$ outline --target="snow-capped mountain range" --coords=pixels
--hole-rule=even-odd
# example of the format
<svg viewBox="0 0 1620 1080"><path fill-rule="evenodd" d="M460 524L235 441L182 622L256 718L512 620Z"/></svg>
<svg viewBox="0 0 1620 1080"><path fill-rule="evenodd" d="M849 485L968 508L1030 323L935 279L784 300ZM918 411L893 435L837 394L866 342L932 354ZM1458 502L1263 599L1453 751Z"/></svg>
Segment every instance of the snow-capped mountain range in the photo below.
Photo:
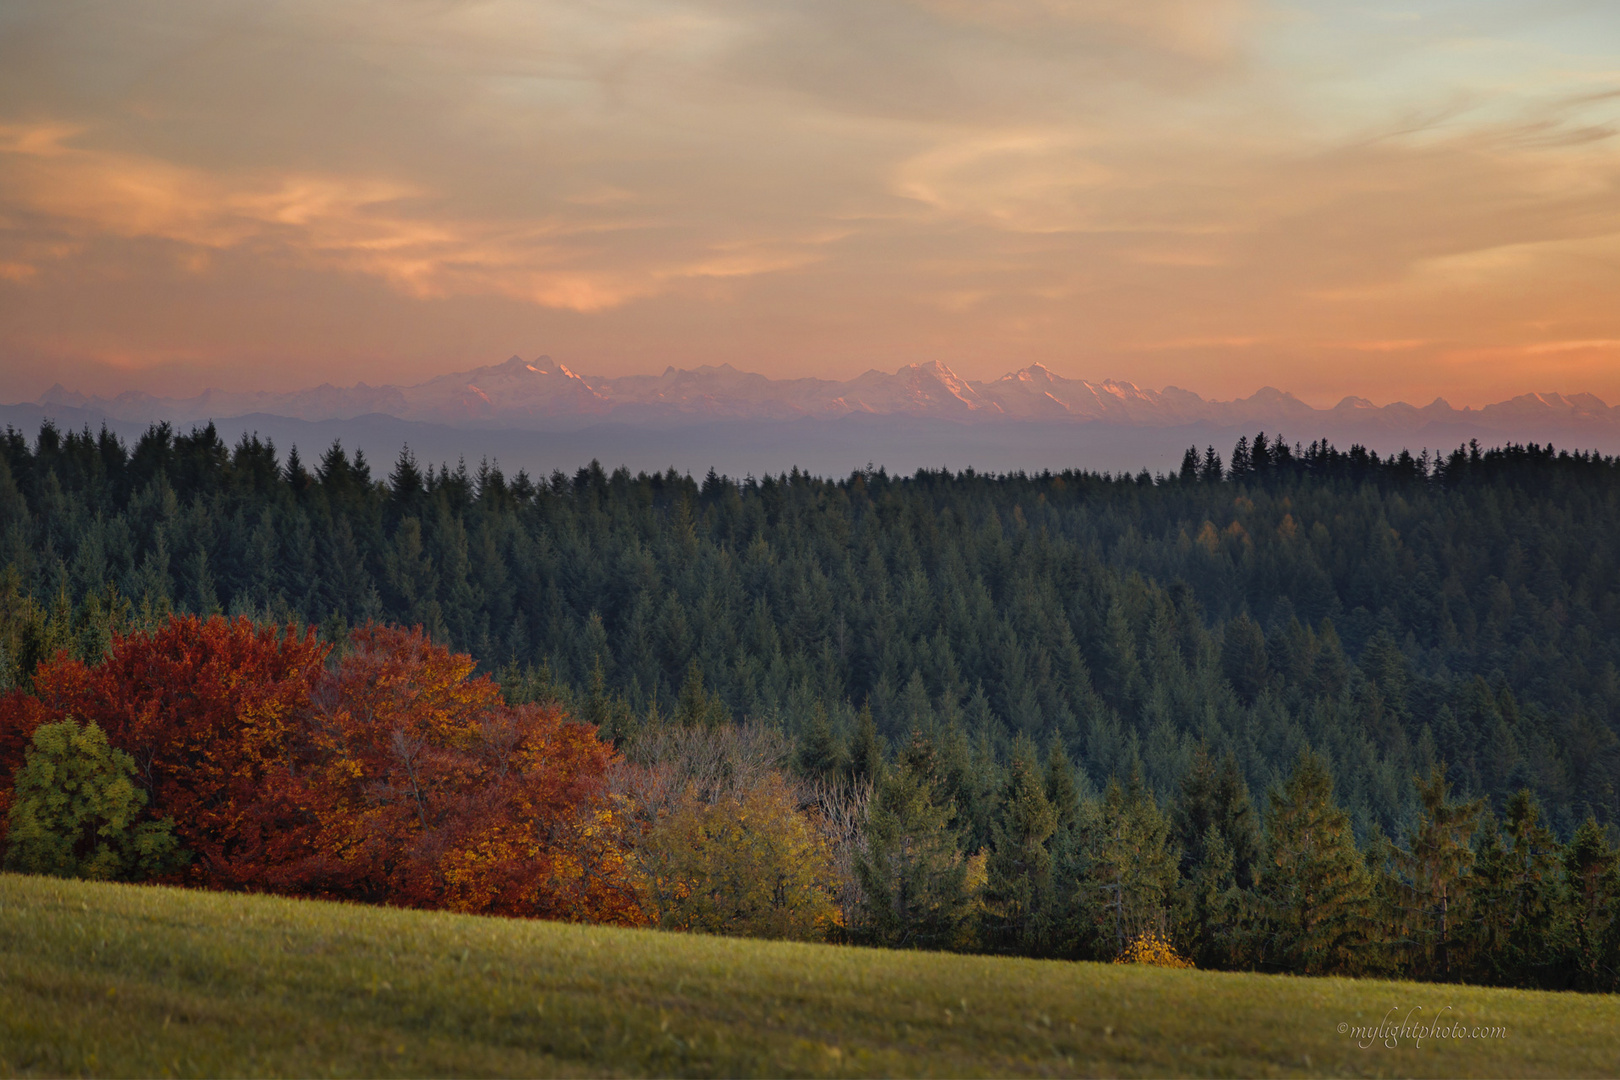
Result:
<svg viewBox="0 0 1620 1080"><path fill-rule="evenodd" d="M667 371L657 376L581 377L545 355L529 362L515 356L503 363L443 376L412 386L320 386L290 393L206 391L192 398L162 398L133 391L106 400L52 387L36 404L90 411L127 422L184 422L262 414L308 421L344 420L376 415L463 427L547 430L608 421L675 424L733 420L833 419L856 415L890 415L971 423L1027 421L1157 427L1254 425L1306 435L1313 426L1394 432L1457 424L1504 432L1553 424L1576 431L1620 430L1620 411L1589 394L1527 394L1479 409L1455 408L1440 398L1422 408L1399 402L1380 407L1350 396L1331 409L1316 409L1291 394L1268 387L1240 400L1212 401L1173 386L1157 391L1110 379L1099 382L1064 378L1037 363L988 382L963 379L941 362L908 365L891 374L873 369L851 380L773 379L726 365Z"/></svg>

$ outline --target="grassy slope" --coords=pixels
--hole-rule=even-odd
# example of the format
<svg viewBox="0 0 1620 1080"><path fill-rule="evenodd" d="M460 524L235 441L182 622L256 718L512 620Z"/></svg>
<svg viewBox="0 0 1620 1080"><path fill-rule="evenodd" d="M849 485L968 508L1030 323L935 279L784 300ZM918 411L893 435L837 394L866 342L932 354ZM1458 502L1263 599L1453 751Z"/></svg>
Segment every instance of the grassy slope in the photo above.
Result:
<svg viewBox="0 0 1620 1080"><path fill-rule="evenodd" d="M1620 1070L1620 999L1422 985L1175 971L741 941L0 875L0 1074L724 1074L1198 1074L1613 1075ZM1337 1024L1375 1024L1389 1009L1422 1006L1429 1016L1449 1004L1451 1018L1507 1027L1507 1038L1360 1047Z"/></svg>

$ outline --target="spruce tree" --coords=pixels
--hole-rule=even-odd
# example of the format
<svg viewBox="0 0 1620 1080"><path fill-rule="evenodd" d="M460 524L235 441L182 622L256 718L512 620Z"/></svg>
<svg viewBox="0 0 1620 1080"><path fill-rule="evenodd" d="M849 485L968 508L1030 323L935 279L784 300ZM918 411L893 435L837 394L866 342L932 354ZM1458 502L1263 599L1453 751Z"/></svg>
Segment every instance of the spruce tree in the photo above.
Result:
<svg viewBox="0 0 1620 1080"><path fill-rule="evenodd" d="M1127 785L1112 780L1100 801L1083 806L1080 827L1080 876L1066 913L1064 938L1068 949L1093 958L1112 959L1144 933L1166 938L1171 934L1171 907L1179 875L1179 855L1169 844L1170 825L1137 771L1133 770Z"/></svg>
<svg viewBox="0 0 1620 1080"><path fill-rule="evenodd" d="M1222 671L1244 705L1252 705L1270 680L1270 668L1264 633L1261 628L1246 612L1226 624L1221 647Z"/></svg>
<svg viewBox="0 0 1620 1080"><path fill-rule="evenodd" d="M1362 855L1356 848L1348 815L1334 803L1332 778L1325 759L1308 749L1302 751L1283 789L1269 794L1265 825L1265 852L1255 889L1254 957L1263 968L1303 974L1354 973L1368 964L1364 954L1371 941L1369 921L1373 886Z"/></svg>
<svg viewBox="0 0 1620 1080"><path fill-rule="evenodd" d="M958 724L954 723L946 728L936 749L937 764L942 794L958 810L955 822L965 853L974 854L988 846L993 839L993 823L999 802L1001 769L993 754L986 758L978 754Z"/></svg>
<svg viewBox="0 0 1620 1080"><path fill-rule="evenodd" d="M1178 473L1178 479L1185 483L1195 482L1198 478L1200 459L1195 446L1188 448L1185 452Z"/></svg>
<svg viewBox="0 0 1620 1080"><path fill-rule="evenodd" d="M1242 889L1251 887L1260 847L1258 821L1247 786L1234 755L1228 752L1218 767L1209 754L1206 744L1199 743L1171 810L1172 838L1181 851L1181 870L1184 875L1194 875L1206 859L1206 838L1213 827L1221 837L1226 854L1231 857L1235 884Z"/></svg>
<svg viewBox="0 0 1620 1080"><path fill-rule="evenodd" d="M1241 922L1248 894L1237 885L1235 859L1224 834L1216 824L1211 823L1200 841L1200 859L1178 883L1176 905L1179 928L1176 936L1186 947L1197 967L1220 969L1239 965L1242 957Z"/></svg>
<svg viewBox="0 0 1620 1080"><path fill-rule="evenodd" d="M1466 910L1456 933L1466 955L1468 981L1521 986L1546 984L1555 965L1549 949L1555 930L1559 844L1540 819L1540 808L1529 791L1523 788L1507 802L1501 830L1488 815L1481 825L1482 838L1475 859Z"/></svg>
<svg viewBox="0 0 1620 1080"><path fill-rule="evenodd" d="M1057 827L1057 813L1047 796L1044 782L1033 759L1033 746L1027 746L1028 753L1016 754L1009 765L1007 777L1001 791L988 862L984 921L986 945L997 951L1042 956L1049 948L1052 929L1053 860L1048 844Z"/></svg>
<svg viewBox="0 0 1620 1080"><path fill-rule="evenodd" d="M1560 895L1562 951L1566 977L1571 988L1601 992L1620 991L1620 856L1597 821L1589 817L1580 825L1562 851L1563 887Z"/></svg>
<svg viewBox="0 0 1620 1080"><path fill-rule="evenodd" d="M705 688L702 668L695 657L690 662L677 701L673 716L674 722L684 727L719 727L730 723L732 717L723 700L718 694L711 695Z"/></svg>
<svg viewBox="0 0 1620 1080"><path fill-rule="evenodd" d="M971 945L975 904L968 861L962 854L952 822L956 811L941 797L931 744L921 738L912 740L894 768L883 771L878 778L865 829L866 847L855 855L853 868L860 891L859 913L850 935L858 942L894 948L961 949Z"/></svg>
<svg viewBox="0 0 1620 1080"><path fill-rule="evenodd" d="M844 749L829 721L824 704L818 699L814 704L809 722L800 738L795 760L798 773L808 779L821 780L833 780L844 770Z"/></svg>
<svg viewBox="0 0 1620 1080"><path fill-rule="evenodd" d="M1460 803L1451 801L1443 763L1432 768L1427 779L1415 778L1422 809L1417 826L1409 833L1407 846L1394 854L1399 881L1400 927L1407 958L1406 971L1414 977L1445 979L1452 978L1452 951L1457 909L1465 907L1474 859L1471 842L1483 805L1482 798Z"/></svg>
<svg viewBox="0 0 1620 1080"><path fill-rule="evenodd" d="M1054 811L1057 830L1070 830L1077 824L1080 808L1080 792L1074 768L1060 737L1054 736L1048 752L1046 776L1046 795Z"/></svg>
<svg viewBox="0 0 1620 1080"><path fill-rule="evenodd" d="M852 780L857 783L875 782L884 770L886 751L883 738L878 730L870 707L863 705L857 715L849 752L849 769Z"/></svg>

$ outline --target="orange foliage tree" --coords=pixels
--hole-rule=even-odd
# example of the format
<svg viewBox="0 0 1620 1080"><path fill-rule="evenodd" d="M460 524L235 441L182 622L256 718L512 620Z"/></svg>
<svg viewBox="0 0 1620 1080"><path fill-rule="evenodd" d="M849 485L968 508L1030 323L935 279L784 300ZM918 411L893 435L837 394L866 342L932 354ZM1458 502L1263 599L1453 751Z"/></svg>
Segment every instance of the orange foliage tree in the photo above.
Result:
<svg viewBox="0 0 1620 1080"><path fill-rule="evenodd" d="M473 678L473 659L432 644L420 632L369 626L354 633L347 657L314 692L309 730L316 766L307 783L321 825L314 858L287 871L305 875L305 888L359 899L467 911L614 922L641 922L624 859L623 824L607 800L606 775L613 753L590 725L571 721L555 708L506 705L490 678Z"/></svg>

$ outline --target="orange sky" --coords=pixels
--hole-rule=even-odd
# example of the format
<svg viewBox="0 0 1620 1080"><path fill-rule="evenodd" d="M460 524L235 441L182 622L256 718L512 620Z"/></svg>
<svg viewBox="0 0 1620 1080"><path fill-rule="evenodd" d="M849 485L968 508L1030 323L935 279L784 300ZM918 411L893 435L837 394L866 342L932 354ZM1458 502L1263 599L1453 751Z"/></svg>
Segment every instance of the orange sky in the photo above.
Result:
<svg viewBox="0 0 1620 1080"><path fill-rule="evenodd" d="M1245 0L700 0L287 2L13 0L0 9L0 401L35 397L55 380L88 392L288 389L325 381L412 382L454 369L547 352L578 371L613 375L723 362L777 376L841 376L933 358L981 379L1038 361L1069 377L1112 377L1228 398L1274 384L1323 405L1344 396L1478 404L1526 391L1589 391L1620 401L1620 4L1553 0L1262 3Z"/></svg>

